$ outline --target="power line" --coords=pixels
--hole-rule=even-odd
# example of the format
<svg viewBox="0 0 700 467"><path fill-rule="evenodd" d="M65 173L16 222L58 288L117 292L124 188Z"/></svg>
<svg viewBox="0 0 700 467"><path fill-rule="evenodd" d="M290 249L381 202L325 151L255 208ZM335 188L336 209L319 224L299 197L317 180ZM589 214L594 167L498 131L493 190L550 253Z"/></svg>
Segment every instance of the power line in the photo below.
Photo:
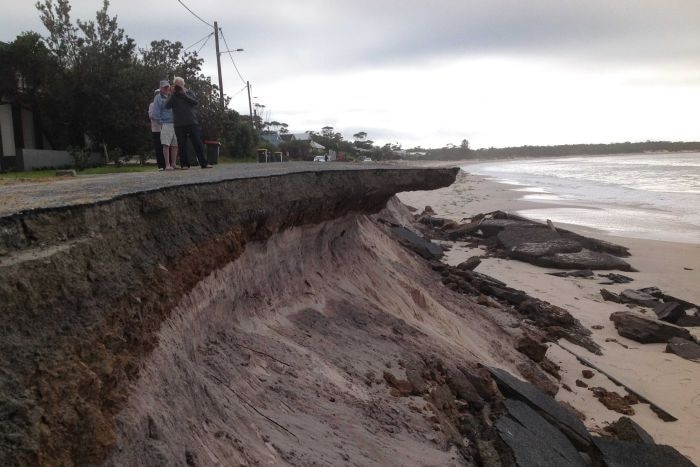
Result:
<svg viewBox="0 0 700 467"><path fill-rule="evenodd" d="M203 19L195 13L188 7L184 4L182 0L177 0L185 9L202 22L210 27L214 28L213 27L213 25Z"/></svg>
<svg viewBox="0 0 700 467"><path fill-rule="evenodd" d="M184 51L186 51L197 45L203 41L211 37L214 33L210 33L206 36L197 41L191 45L184 49Z"/></svg>
<svg viewBox="0 0 700 467"><path fill-rule="evenodd" d="M199 40L193 44L183 50L183 52L186 52L196 45L205 40L209 38L215 34L212 32L210 32L210 33L203 37Z"/></svg>
<svg viewBox="0 0 700 467"><path fill-rule="evenodd" d="M242 92L247 89L247 85L245 86L235 93L232 95L228 97L231 99L232 99L236 96Z"/></svg>
<svg viewBox="0 0 700 467"><path fill-rule="evenodd" d="M212 32L206 39L200 48L198 49L197 53L198 55L201 51L206 45L213 34Z"/></svg>
<svg viewBox="0 0 700 467"><path fill-rule="evenodd" d="M227 49L228 53L228 54L237 73L242 82L247 85L247 82L243 77L238 69L234 60L229 46L226 40L222 29L220 28L222 38Z"/></svg>

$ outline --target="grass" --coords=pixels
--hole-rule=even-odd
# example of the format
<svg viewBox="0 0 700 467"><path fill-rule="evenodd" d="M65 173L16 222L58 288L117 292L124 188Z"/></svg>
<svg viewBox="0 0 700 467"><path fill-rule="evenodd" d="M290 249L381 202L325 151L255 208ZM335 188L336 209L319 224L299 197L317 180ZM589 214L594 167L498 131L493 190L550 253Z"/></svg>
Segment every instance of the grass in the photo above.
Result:
<svg viewBox="0 0 700 467"><path fill-rule="evenodd" d="M57 177L55 168L54 169L40 170L17 172L0 173L0 184L8 184L26 182L53 181L64 177ZM147 172L156 171L156 167L152 165L140 166L142 165L128 165L118 166L110 165L106 166L88 168L76 173L80 176L85 175L98 175L122 173Z"/></svg>
<svg viewBox="0 0 700 467"><path fill-rule="evenodd" d="M60 179L64 179L64 177L56 177L56 169L47 169L45 170L39 170L19 172L14 172L0 173L0 185L28 182L54 181ZM143 166L134 164L118 166L112 165L88 168L81 171L77 172L77 176L90 175L104 175L122 173L153 172L157 170L155 165L147 165ZM245 163L256 162L256 158L236 159L224 157L220 157L219 164Z"/></svg>

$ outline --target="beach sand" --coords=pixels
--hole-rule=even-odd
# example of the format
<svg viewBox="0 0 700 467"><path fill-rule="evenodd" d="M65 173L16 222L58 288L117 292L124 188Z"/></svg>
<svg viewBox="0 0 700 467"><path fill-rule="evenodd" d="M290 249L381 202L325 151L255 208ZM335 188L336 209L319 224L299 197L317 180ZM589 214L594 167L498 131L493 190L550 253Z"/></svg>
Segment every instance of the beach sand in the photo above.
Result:
<svg viewBox="0 0 700 467"><path fill-rule="evenodd" d="M700 465L700 365L665 352L665 344L641 344L618 335L609 317L614 311L630 311L627 306L603 301L599 292L602 287L617 293L628 288L657 286L667 293L694 303L700 303L700 245L637 239L608 235L603 232L577 226L556 224L571 231L627 246L632 256L626 259L640 272L624 274L634 278L634 282L623 285L600 285L602 278L560 278L545 274L551 270L516 261L494 258L483 259L476 270L502 280L510 286L566 309L592 331L594 340L603 348L603 356L597 356L582 348L565 341L550 345L547 356L561 367L562 382L572 390L560 389L556 399L567 402L586 415L585 425L595 432L622 415L609 410L597 400L589 389L575 386L576 379L586 382L589 387L600 386L625 396L626 391L597 370L591 380L582 377L584 366L572 354L579 355L676 417L678 421L664 422L645 404L634 405L635 415L631 417L651 434L657 443L671 445ZM524 194L521 187L498 183L462 172L451 187L429 192L411 192L398 195L402 202L421 210L429 204L438 215L459 221L477 214L499 210L507 212L553 206L518 199ZM485 251L457 243L447 255L446 261L454 265ZM700 337L700 328L688 328L696 337ZM592 326L603 326L598 331Z"/></svg>

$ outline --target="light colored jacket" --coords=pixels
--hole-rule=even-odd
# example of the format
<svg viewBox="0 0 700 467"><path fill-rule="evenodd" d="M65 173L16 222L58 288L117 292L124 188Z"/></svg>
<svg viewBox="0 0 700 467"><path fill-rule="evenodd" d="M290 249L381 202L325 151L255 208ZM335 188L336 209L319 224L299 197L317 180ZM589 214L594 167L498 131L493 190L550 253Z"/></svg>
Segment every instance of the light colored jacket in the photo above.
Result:
<svg viewBox="0 0 700 467"><path fill-rule="evenodd" d="M160 93L155 96L153 103L154 103L153 112L153 118L161 124L168 123L173 123L173 113L172 109L166 108L167 97Z"/></svg>

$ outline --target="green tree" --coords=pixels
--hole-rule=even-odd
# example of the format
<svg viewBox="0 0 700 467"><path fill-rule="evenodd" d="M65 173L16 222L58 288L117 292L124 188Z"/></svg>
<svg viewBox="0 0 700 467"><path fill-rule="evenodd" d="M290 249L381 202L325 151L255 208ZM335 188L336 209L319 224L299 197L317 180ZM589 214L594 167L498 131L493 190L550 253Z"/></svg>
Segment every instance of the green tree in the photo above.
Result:
<svg viewBox="0 0 700 467"><path fill-rule="evenodd" d="M354 140L357 142L363 142L365 141L367 137L367 133L363 131L356 133L353 136Z"/></svg>
<svg viewBox="0 0 700 467"><path fill-rule="evenodd" d="M242 116L233 110L228 109L224 114L222 121L222 131L220 139L222 146L223 155L233 158L249 158L255 156L256 136L249 123L249 118L242 118Z"/></svg>
<svg viewBox="0 0 700 467"><path fill-rule="evenodd" d="M53 0L45 0L34 4L40 13L40 19L48 31L49 35L45 39L48 46L54 53L56 58L61 66L65 67L69 67L75 64L78 59L77 54L81 41L78 37L78 27L73 24L70 17L71 7L68 0L57 0L54 4Z"/></svg>

